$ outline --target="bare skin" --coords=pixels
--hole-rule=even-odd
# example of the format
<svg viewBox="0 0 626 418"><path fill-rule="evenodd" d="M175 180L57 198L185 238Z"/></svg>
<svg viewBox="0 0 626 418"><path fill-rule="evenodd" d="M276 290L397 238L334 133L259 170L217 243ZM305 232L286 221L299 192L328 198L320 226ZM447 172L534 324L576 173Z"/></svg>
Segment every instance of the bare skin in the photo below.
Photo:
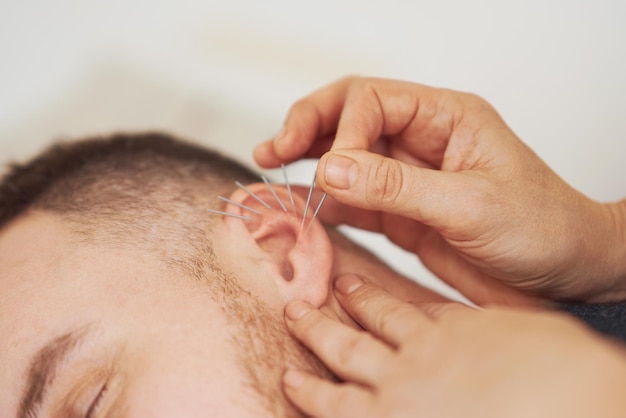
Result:
<svg viewBox="0 0 626 418"><path fill-rule="evenodd" d="M345 381L338 384L293 371L284 375L285 393L301 410L313 417L551 417L622 416L625 408L622 392L626 384L626 357L622 348L571 319L546 311L528 311L528 306L550 305L556 301L609 302L626 300L626 201L609 204L595 202L570 187L518 138L489 104L473 95L393 80L346 78L321 89L293 105L279 136L258 146L254 155L260 166L271 167L305 157L321 157L316 181L330 197L320 217L331 224L346 224L383 233L395 244L414 253L436 274L486 309L479 311L453 304L417 305L404 302L371 284L364 285L352 275L337 281L337 300L365 332L356 331L328 318L305 302L292 302L285 308L286 322L291 332ZM493 305L517 306L518 310L496 309Z"/></svg>
<svg viewBox="0 0 626 418"><path fill-rule="evenodd" d="M344 275L336 283L336 294L342 306L368 332L359 332L327 317L306 303L293 301L286 309L287 325L294 334L345 381L340 384L292 370L285 375L285 393L307 415L318 418L455 417L499 418L506 417L622 417L626 406L623 390L626 385L626 358L622 347L599 337L582 325L566 316L526 310L494 309L479 311L459 304L437 303L415 305L401 302L375 285L363 282L357 275Z"/></svg>
<svg viewBox="0 0 626 418"><path fill-rule="evenodd" d="M280 403L281 364L294 361L310 364L298 346L282 327L282 313L292 291L301 288L298 297L319 304L320 310L330 317L358 327L334 298L328 279L352 271L373 274L385 283L391 293L407 301L440 301L445 300L394 272L373 256L332 230L328 232L316 222L296 246L290 243L288 225L298 229L299 219L276 219L282 216L278 210L266 210L253 226L269 232L275 244L268 253L256 243L248 222L226 217L214 225L215 249L230 280L246 289L261 301L248 313L220 307L209 283L218 279L214 274L200 280L162 260L159 253L136 245L137 239L109 244L104 239L88 243L74 232L73 225L59 215L37 211L25 214L0 230L0 395L0 414L3 418L24 416L97 418L104 417L279 417L284 415L267 411L262 400L250 388L244 367L247 360L240 353L256 353L269 368L261 370L265 390L277 392L273 404ZM55 369L54 379L46 379L45 397L24 396L42 373L29 373L35 358L63 359ZM282 248L295 258L294 251L309 253L308 262L298 262L293 280L285 282L273 265L278 252ZM286 339L275 341L261 327L254 339L260 343L255 350L247 344L240 324L255 318L275 326ZM40 350L58 339L76 341L63 357ZM325 281L310 273L328 271ZM231 198L240 200L245 193L237 193ZM243 302L246 296L242 294L236 297ZM300 282L312 277L318 280Z"/></svg>
<svg viewBox="0 0 626 418"><path fill-rule="evenodd" d="M335 224L343 223L384 233L394 243L417 254L429 269L479 304L498 300L504 304L527 304L511 287L544 300L572 300L588 302L620 301L626 297L626 203L601 204L586 197L565 183L521 141L487 102L474 95L393 80L346 78L319 90L296 103L290 111L282 131L277 137L258 146L255 152L256 161L263 167L272 167L304 157L320 157L317 182L331 197L321 212L322 219Z"/></svg>

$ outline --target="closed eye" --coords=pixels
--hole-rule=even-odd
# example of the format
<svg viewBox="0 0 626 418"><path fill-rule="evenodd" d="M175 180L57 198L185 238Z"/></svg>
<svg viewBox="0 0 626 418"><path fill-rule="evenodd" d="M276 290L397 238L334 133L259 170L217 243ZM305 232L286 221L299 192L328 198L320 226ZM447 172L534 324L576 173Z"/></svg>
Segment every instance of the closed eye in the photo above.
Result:
<svg viewBox="0 0 626 418"><path fill-rule="evenodd" d="M107 383L103 384L98 393L92 402L89 408L86 413L84 418L95 418L102 404L105 395L107 391Z"/></svg>

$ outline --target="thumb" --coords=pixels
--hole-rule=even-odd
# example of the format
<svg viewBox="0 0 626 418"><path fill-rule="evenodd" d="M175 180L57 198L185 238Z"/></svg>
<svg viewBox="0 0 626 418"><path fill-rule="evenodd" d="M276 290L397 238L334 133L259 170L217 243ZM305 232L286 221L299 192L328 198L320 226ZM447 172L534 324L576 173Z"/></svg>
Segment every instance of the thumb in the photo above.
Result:
<svg viewBox="0 0 626 418"><path fill-rule="evenodd" d="M326 153L319 161L317 181L326 192L340 202L352 206L370 210L381 211L410 218L436 228L456 223L463 219L457 216L467 216L471 201L477 197L469 190L475 189L472 176L460 173L442 171L410 165L397 160L362 150L347 150L343 149Z"/></svg>

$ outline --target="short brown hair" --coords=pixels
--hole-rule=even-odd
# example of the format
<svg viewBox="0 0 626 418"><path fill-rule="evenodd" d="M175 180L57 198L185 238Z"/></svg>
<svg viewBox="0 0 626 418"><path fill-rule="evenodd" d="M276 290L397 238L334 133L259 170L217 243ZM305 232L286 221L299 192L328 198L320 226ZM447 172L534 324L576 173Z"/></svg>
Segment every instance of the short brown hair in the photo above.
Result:
<svg viewBox="0 0 626 418"><path fill-rule="evenodd" d="M162 133L141 133L137 134L115 134L111 136L91 137L77 141L54 144L33 159L23 164L10 164L7 172L0 181L0 228L30 208L42 208L62 212L84 209L84 205L76 199L77 195L92 187L102 186L109 176L124 176L134 186L149 187L154 175L169 177L174 175L178 181L184 176L195 179L209 175L213 178L232 182L238 180L244 182L258 180L258 176L243 165L218 153Z"/></svg>
<svg viewBox="0 0 626 418"><path fill-rule="evenodd" d="M210 226L209 217L205 209L221 204L214 198L220 194L230 194L236 180L245 184L259 180L258 175L238 162L221 154L162 133L120 133L109 136L90 137L81 140L54 144L31 160L20 164L11 164L0 182L0 229L21 215L31 211L43 211L59 214L74 224L74 230L88 239L93 236L100 243L110 243L117 246L130 242L134 245L143 244L165 254L167 260L192 270L198 276L206 268L214 269L211 246L207 231Z"/></svg>

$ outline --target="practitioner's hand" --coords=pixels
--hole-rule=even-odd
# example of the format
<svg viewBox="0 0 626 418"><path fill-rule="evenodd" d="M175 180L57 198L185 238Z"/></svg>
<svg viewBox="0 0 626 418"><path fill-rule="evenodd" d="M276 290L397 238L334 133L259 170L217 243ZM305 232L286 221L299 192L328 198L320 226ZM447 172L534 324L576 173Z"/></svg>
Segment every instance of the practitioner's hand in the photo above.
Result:
<svg viewBox="0 0 626 418"><path fill-rule="evenodd" d="M626 408L626 353L615 343L605 340L574 320L558 314L497 309L480 311L457 304L433 304L417 306L401 302L370 283L363 285L355 275L340 277L336 286L338 299L349 314L369 332L358 331L327 317L303 302L291 302L286 309L286 322L292 333L309 348L344 382L336 383L300 372L288 371L284 378L284 390L288 398L306 414L317 418L454 417L506 418L511 417L622 417Z"/></svg>
<svg viewBox="0 0 626 418"><path fill-rule="evenodd" d="M601 302L626 298L626 217L617 205L602 205L587 198L567 185L526 146L522 143L488 103L473 95L398 81L374 79L347 78L320 90L293 105L280 136L257 147L254 158L264 167L272 167L304 157L321 157L316 181L331 197L321 210L321 218L330 223L351 225L384 233L390 240L407 250L416 253L428 268L479 304L494 303L522 304L529 301L512 288L541 298Z"/></svg>

